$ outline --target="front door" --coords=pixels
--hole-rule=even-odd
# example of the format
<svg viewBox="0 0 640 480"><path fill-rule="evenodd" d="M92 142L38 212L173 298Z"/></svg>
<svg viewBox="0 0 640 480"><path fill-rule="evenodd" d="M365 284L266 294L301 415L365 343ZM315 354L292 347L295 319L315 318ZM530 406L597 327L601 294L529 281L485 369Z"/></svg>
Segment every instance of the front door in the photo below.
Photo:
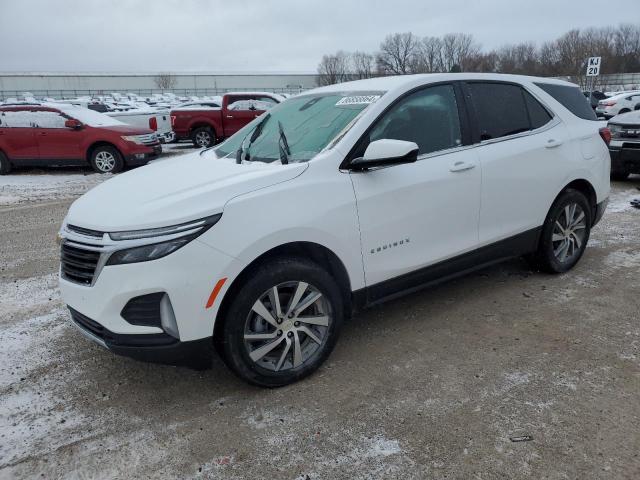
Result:
<svg viewBox="0 0 640 480"><path fill-rule="evenodd" d="M26 110L8 110L0 112L0 139L2 144L6 146L6 154L12 160L38 160L38 147L33 126L33 112Z"/></svg>
<svg viewBox="0 0 640 480"><path fill-rule="evenodd" d="M464 146L457 97L453 85L446 84L424 88L401 99L376 122L367 140L392 139L412 141L419 145L418 162L358 173L350 173L356 197L361 235L361 244L367 286L393 279L471 250L477 246L481 173L475 150Z"/></svg>
<svg viewBox="0 0 640 480"><path fill-rule="evenodd" d="M65 122L67 118L57 111L37 111L36 116L35 123L37 127L36 132L36 138L38 143L40 158L46 160L63 160L67 161L76 160L82 160L84 155L80 147L83 135L81 130L72 129L65 127Z"/></svg>

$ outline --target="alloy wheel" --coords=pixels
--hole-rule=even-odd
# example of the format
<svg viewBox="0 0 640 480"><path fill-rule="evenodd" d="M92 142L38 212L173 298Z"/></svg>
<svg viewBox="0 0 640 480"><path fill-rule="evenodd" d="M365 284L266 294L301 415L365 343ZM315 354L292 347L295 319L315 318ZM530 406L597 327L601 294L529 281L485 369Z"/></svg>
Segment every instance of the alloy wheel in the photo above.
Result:
<svg viewBox="0 0 640 480"><path fill-rule="evenodd" d="M569 203L563 209L555 222L552 235L553 252L557 260L562 263L569 263L579 254L585 241L586 231L586 216L582 207L577 203Z"/></svg>
<svg viewBox="0 0 640 480"><path fill-rule="evenodd" d="M295 369L313 360L321 350L321 346L327 341L329 329L332 321L331 305L324 295L313 285L299 281L280 283L264 292L255 302L245 321L244 336L244 344L250 359L262 368L278 372Z"/></svg>
<svg viewBox="0 0 640 480"><path fill-rule="evenodd" d="M211 141L211 136L208 132L204 131L200 131L195 135L195 139L198 146L202 147L206 147L210 145Z"/></svg>
<svg viewBox="0 0 640 480"><path fill-rule="evenodd" d="M116 160L113 154L107 151L99 151L95 157L95 164L100 171L105 172L110 172L115 168Z"/></svg>

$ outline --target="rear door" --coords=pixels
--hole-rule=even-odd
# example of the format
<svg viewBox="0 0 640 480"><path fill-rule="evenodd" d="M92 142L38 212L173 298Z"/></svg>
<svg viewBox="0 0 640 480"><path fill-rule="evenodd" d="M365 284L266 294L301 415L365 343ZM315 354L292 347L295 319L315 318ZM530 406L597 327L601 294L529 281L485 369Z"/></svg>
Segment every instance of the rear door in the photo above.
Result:
<svg viewBox="0 0 640 480"><path fill-rule="evenodd" d="M3 147L7 156L12 160L24 161L31 160L37 160L39 157L34 125L34 113L29 109L0 110L0 143Z"/></svg>
<svg viewBox="0 0 640 480"><path fill-rule="evenodd" d="M479 242L484 245L506 239L541 226L565 176L563 168L570 164L575 153L569 140L566 127L537 99L520 85L498 82L467 82L467 93L472 109L475 139L482 172L481 206L479 228Z"/></svg>
<svg viewBox="0 0 640 480"><path fill-rule="evenodd" d="M65 127L65 122L67 118L57 111L45 110L34 112L34 122L36 126L36 137L41 158L45 160L83 160L84 155L81 150L80 146L84 137L84 129L73 129Z"/></svg>

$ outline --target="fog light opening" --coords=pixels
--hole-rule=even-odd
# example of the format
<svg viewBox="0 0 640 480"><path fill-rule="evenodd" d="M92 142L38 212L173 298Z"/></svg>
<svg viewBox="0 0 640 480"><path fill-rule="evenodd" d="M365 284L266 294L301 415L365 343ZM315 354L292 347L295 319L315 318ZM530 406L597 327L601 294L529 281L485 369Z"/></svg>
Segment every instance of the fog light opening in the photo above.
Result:
<svg viewBox="0 0 640 480"><path fill-rule="evenodd" d="M162 298L160 304L160 309L161 325L163 330L168 334L177 339L179 339L179 333L177 324L174 312L169 298L167 294L165 293Z"/></svg>

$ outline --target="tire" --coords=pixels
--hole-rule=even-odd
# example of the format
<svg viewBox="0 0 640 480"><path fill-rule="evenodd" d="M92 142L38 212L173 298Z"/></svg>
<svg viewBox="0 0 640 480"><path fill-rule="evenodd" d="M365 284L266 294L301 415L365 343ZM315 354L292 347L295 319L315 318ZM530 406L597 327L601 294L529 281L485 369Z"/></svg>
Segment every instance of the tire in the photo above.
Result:
<svg viewBox="0 0 640 480"><path fill-rule="evenodd" d="M214 131L209 127L199 127L194 130L191 135L191 139L195 147L202 148L207 148L215 145L216 141L216 137Z"/></svg>
<svg viewBox="0 0 640 480"><path fill-rule="evenodd" d="M90 161L92 168L98 173L119 173L124 167L124 162L122 156L118 150L114 147L106 145L102 145L97 147L91 152Z"/></svg>
<svg viewBox="0 0 640 480"><path fill-rule="evenodd" d="M11 163L4 153L0 151L0 175L5 175L11 172L12 167Z"/></svg>
<svg viewBox="0 0 640 480"><path fill-rule="evenodd" d="M327 358L335 346L344 317L343 297L334 279L317 264L301 258L281 258L266 263L258 267L244 284L236 291L231 304L224 314L222 328L217 334L217 347L229 368L241 378L252 384L265 387L278 387L293 383L313 373ZM287 315L290 310L296 313L291 318ZM289 308L289 304L295 301L294 308ZM276 292L279 300L274 302Z"/></svg>
<svg viewBox="0 0 640 480"><path fill-rule="evenodd" d="M575 266L582 256L588 242L592 220L591 207L586 197L582 192L572 189L566 189L557 199L552 206L545 220L542 230L537 251L532 257L535 268L550 273L562 273L566 272ZM566 229L568 220L569 226L573 225L571 229Z"/></svg>
<svg viewBox="0 0 640 480"><path fill-rule="evenodd" d="M611 170L610 175L610 179L618 181L622 181L626 180L629 176L630 175L630 171L626 170Z"/></svg>

